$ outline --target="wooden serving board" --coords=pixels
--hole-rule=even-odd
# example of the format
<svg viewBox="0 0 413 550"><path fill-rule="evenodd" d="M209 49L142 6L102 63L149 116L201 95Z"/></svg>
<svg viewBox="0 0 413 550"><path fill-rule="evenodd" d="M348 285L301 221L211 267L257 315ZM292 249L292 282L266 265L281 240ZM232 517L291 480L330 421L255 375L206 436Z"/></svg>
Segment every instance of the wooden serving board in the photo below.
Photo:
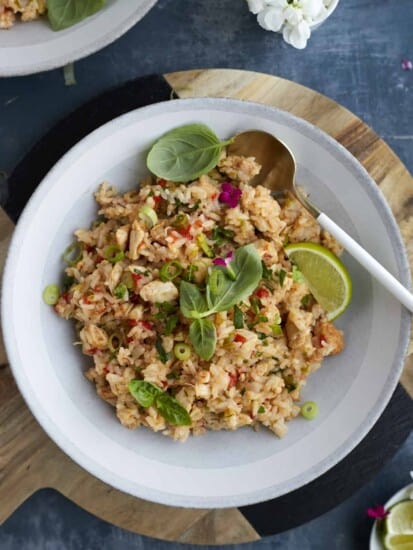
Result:
<svg viewBox="0 0 413 550"><path fill-rule="evenodd" d="M34 492L43 487L53 487L88 511L109 522L141 534L162 539L199 544L226 544L257 540L261 537L239 509L208 510L179 509L151 503L124 494L99 481L78 466L53 443L34 419L15 386L2 343L0 349L0 522L6 520L15 509ZM168 74L163 77L155 77L162 81L167 97L152 97L148 103L162 99L212 96L237 98L271 105L290 112L316 125L345 146L364 166L380 187L389 202L404 238L411 266L413 266L413 181L406 168L388 146L367 126L353 114L333 101L309 89L289 81L268 75L236 70L197 70ZM0 266L2 270L14 224L5 212L0 209ZM122 87L124 104L114 116L137 106L136 99L142 88L131 83ZM21 187L16 195L6 205L7 212L15 219L33 189ZM411 344L401 382L408 393L413 397L413 361ZM104 121L96 111L88 129L87 117L93 110L93 102L77 114L85 119L84 134ZM43 169L34 160L38 151L35 147L25 160L26 164L31 162L32 176L40 181ZM65 145L54 139L54 152L56 159L65 152ZM112 91L100 97L100 102L113 103ZM70 133L70 122L64 121L60 127ZM16 177L21 176L23 168L16 169Z"/></svg>

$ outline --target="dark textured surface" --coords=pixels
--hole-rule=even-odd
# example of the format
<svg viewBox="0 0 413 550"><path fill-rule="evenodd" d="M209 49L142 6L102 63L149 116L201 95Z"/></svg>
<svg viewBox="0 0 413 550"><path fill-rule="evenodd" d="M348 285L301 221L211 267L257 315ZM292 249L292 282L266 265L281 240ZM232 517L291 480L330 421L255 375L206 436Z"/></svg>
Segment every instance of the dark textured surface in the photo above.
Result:
<svg viewBox="0 0 413 550"><path fill-rule="evenodd" d="M241 68L266 72L294 80L328 95L354 112L374 128L394 149L411 170L413 163L413 110L411 98L413 72L401 71L400 58L413 56L412 32L413 4L412 0L389 0L378 5L377 0L343 0L333 17L315 33L306 51L296 51L284 44L276 35L262 31L248 12L242 0L161 0L146 18L119 41L76 65L77 87L65 88L61 70L29 77L0 80L0 169L9 173L21 158L54 123L99 92L143 74L204 67L222 67ZM171 546L128 533L97 520L52 491L41 491L21 507L0 530L0 548L7 550L23 549L33 550L166 548ZM412 435L397 456L376 479L340 507L301 527L247 547L267 546L284 549L325 549L356 550L366 548L370 522L365 517L365 507L384 501L397 489L409 482L408 473L413 461L413 442ZM0 201L7 202L7 187L0 183Z"/></svg>

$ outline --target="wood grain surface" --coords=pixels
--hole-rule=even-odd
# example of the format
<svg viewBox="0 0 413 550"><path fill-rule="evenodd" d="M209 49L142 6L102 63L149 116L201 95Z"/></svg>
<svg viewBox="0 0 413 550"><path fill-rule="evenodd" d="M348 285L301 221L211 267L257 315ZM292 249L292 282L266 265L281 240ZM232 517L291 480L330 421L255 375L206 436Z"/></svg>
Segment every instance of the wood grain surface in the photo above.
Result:
<svg viewBox="0 0 413 550"><path fill-rule="evenodd" d="M43 487L53 487L88 511L116 525L141 534L162 539L199 544L227 544L257 540L259 536L237 509L219 510L197 510L174 508L150 503L124 494L99 481L71 461L48 437L36 422L23 401L14 383L3 347L0 342L0 522L4 521L32 493ZM209 96L230 97L258 102L284 109L316 125L344 145L364 166L383 191L397 220L406 244L411 267L413 266L413 181L406 168L388 146L367 126L350 112L333 101L309 89L289 81L267 75L243 71L221 69L178 72L164 76L180 98ZM0 210L0 270L2 270L13 226L6 214ZM413 398L413 347L411 344L401 382Z"/></svg>

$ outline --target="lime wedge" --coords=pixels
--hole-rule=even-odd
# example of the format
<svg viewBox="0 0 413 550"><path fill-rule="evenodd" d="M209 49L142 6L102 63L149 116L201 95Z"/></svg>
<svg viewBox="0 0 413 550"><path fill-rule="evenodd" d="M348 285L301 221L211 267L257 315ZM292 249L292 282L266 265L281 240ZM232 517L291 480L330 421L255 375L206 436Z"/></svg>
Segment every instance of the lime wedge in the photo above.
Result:
<svg viewBox="0 0 413 550"><path fill-rule="evenodd" d="M387 550L413 550L413 534L387 534L384 540L384 545Z"/></svg>
<svg viewBox="0 0 413 550"><path fill-rule="evenodd" d="M290 244L285 247L285 251L289 258L300 270L314 297L327 313L328 320L333 320L343 313L347 307L351 299L352 293L352 282L349 274L342 261L326 248L318 244L312 243L304 242Z"/></svg>
<svg viewBox="0 0 413 550"><path fill-rule="evenodd" d="M384 529L388 536L391 535L409 535L413 537L413 500L405 500L396 504L389 509L389 514L384 521Z"/></svg>

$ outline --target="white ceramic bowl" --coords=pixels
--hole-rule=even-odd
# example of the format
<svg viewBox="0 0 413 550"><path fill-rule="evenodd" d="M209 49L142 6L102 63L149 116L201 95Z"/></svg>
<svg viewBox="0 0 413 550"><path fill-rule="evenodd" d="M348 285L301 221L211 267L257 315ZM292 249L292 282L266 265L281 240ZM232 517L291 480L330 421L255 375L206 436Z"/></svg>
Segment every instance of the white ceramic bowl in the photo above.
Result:
<svg viewBox="0 0 413 550"><path fill-rule="evenodd" d="M323 16L323 17L313 22L312 26L311 24L311 29L314 30L321 26L321 24L325 22L333 13L337 7L339 2L339 0L330 0L330 3L327 9L327 11Z"/></svg>
<svg viewBox="0 0 413 550"><path fill-rule="evenodd" d="M64 30L56 32L52 30L46 17L30 22L24 23L19 22L9 30L0 30L0 77L31 74L60 67L91 54L97 51L117 39L136 23L153 7L157 0L108 0L106 7L95 15L74 26Z"/></svg>
<svg viewBox="0 0 413 550"><path fill-rule="evenodd" d="M146 172L144 159L148 147L166 130L191 122L207 123L223 138L245 129L257 128L276 134L292 148L298 162L298 181L310 190L313 200L353 236L408 287L409 283L408 264L396 224L379 190L358 162L341 146L318 129L282 111L253 103L220 99L173 100L140 109L112 121L94 132L69 151L50 172L35 192L21 217L13 237L4 275L2 310L4 336L10 362L19 387L34 415L53 440L74 460L93 474L118 489L146 499L172 505L215 508L251 504L284 494L309 482L333 466L352 450L371 428L385 407L398 381L409 337L410 317L402 307L348 256L343 256L354 282L354 297L351 305L337 323L345 332L347 344L344 353L327 360L322 368L311 377L304 391L303 400L316 400L321 414L312 422L299 418L290 423L289 433L281 441L265 428L257 433L247 428L232 432L212 432L181 444L145 429L130 432L118 422L112 408L97 397L93 385L83 378L82 370L91 361L72 345L74 334L71 325L42 303L41 295L45 285L59 280L62 268L61 253L72 239L73 229L88 225L97 213L92 193L103 179L108 179L121 190L131 188Z"/></svg>

